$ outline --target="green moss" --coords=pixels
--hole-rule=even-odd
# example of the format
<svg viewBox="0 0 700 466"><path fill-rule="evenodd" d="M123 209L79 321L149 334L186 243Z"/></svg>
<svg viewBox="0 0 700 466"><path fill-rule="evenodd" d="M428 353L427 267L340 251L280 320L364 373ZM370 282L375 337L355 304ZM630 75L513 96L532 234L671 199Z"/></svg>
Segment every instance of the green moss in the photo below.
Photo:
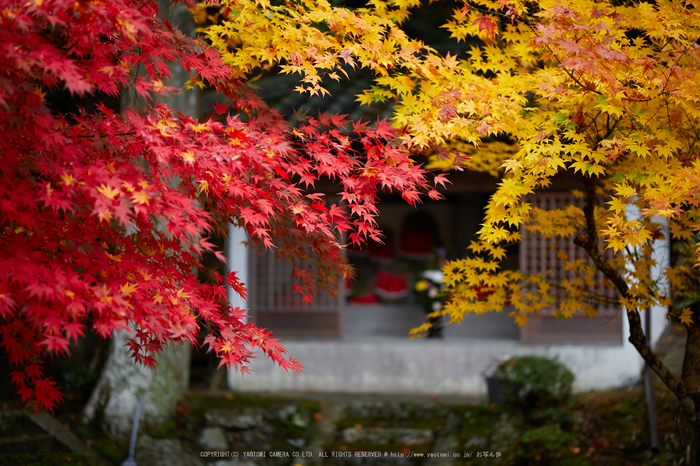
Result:
<svg viewBox="0 0 700 466"><path fill-rule="evenodd" d="M2 430L1 433L2 437L9 438L23 436L44 434L44 430L34 423L22 416L18 419L13 421L13 424L7 428Z"/></svg>
<svg viewBox="0 0 700 466"><path fill-rule="evenodd" d="M357 403L347 408L348 415L336 424L336 433L359 424L366 428L400 427L433 430L436 439L451 435L455 452L473 451L501 452L500 464L526 466L530 464L583 465L604 464L614 466L669 464L681 457L679 444L672 416L677 403L673 397L658 397L657 411L662 421L660 426L662 454L654 458L650 457L645 396L640 386L573 396L569 402L541 406L531 410L524 410L512 405L443 406L438 404L374 403ZM234 394L211 396L194 395L185 400L174 419L147 434L157 438L180 438L192 447L205 424L204 413L211 408L237 409L254 409L263 412L264 443L274 450L291 452L304 449L313 438L318 426L313 414L321 410L321 403L311 400ZM390 443L372 444L380 441L373 439L344 444L335 441L324 446L325 451L376 451L399 452L409 449L415 452L429 452L435 446L431 443L407 446L396 444L396 437L386 438ZM100 431L76 423L70 428L85 441L89 440L98 453L114 464L121 464L128 446L115 444ZM59 458L37 455L26 458L0 456L0 464L63 464ZM491 458L479 459L474 457L467 459L455 458L454 465L495 464ZM79 459L64 464L86 464ZM334 459L333 464L344 464Z"/></svg>
<svg viewBox="0 0 700 466"><path fill-rule="evenodd" d="M59 452L36 451L32 452L9 454L0 454L0 465L15 466L19 465L32 466L88 466L91 464L88 456L73 453Z"/></svg>
<svg viewBox="0 0 700 466"><path fill-rule="evenodd" d="M340 428L351 427L359 424L364 426L383 427L408 427L420 429L436 429L444 426L451 408L437 404L422 405L414 404L384 403L361 403L348 409L348 414L337 423Z"/></svg>
<svg viewBox="0 0 700 466"><path fill-rule="evenodd" d="M339 421L338 428L352 427L358 424L363 426L384 427L409 427L419 429L429 429L433 430L442 427L446 421L446 417L419 417L397 420L373 417L348 416Z"/></svg>
<svg viewBox="0 0 700 466"><path fill-rule="evenodd" d="M415 453L427 453L432 451L434 443L428 443L412 444L409 448L405 445L396 443L383 443L379 445L366 442L355 442L343 444L339 442L333 442L323 446L325 451L346 451L350 452L363 451L398 452L412 451Z"/></svg>
<svg viewBox="0 0 700 466"><path fill-rule="evenodd" d="M501 410L491 408L487 405L474 407L461 407L454 411L456 417L459 422L459 426L457 438L457 443L459 448L465 448L474 450L478 447L485 447L486 450L491 446L492 440L493 429L500 417Z"/></svg>
<svg viewBox="0 0 700 466"><path fill-rule="evenodd" d="M172 419L168 419L160 426L156 429L151 432L151 436L155 438L166 438L170 437L174 434L177 429L177 423Z"/></svg>
<svg viewBox="0 0 700 466"><path fill-rule="evenodd" d="M248 394L229 394L220 395L205 395L197 394L191 397L190 401L191 407L224 408L253 407L259 407L265 409L280 405L294 403L304 410L317 411L320 409L320 405L317 401L311 400L300 400L277 396L263 396Z"/></svg>
<svg viewBox="0 0 700 466"><path fill-rule="evenodd" d="M114 464L120 464L125 458L127 449L112 440L108 438L99 438L94 440L92 444L95 451L104 458Z"/></svg>
<svg viewBox="0 0 700 466"><path fill-rule="evenodd" d="M560 425L544 425L525 431L519 439L517 450L517 457L522 462L539 462L550 463L556 460L558 462L564 458L571 456L569 449L574 443L576 435L572 432L568 432L563 430ZM532 452L537 452L534 456Z"/></svg>

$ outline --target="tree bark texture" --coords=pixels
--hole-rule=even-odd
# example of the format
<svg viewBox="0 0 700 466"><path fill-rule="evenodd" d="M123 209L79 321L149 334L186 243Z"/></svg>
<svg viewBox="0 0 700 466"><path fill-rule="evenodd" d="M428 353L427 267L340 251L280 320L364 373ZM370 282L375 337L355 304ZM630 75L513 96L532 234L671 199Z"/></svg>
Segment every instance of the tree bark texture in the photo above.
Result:
<svg viewBox="0 0 700 466"><path fill-rule="evenodd" d="M696 465L700 463L700 417L698 408L700 404L700 327L697 322L700 317L700 303L694 303L691 308L693 312L693 323L686 325L687 337L681 378L687 393L686 398L682 402L684 410L681 414L683 421L681 427L683 428L685 440L690 447L690 464Z"/></svg>
<svg viewBox="0 0 700 466"><path fill-rule="evenodd" d="M141 366L136 366L126 347L127 333L122 331L113 338L107 362L94 390L83 411L83 422L98 424L107 433L116 439L125 440L130 433L138 395L143 399L141 425L151 428L159 426L174 414L178 403L185 394L189 386L191 351L191 344L172 345L166 348L164 352L158 356L156 370Z"/></svg>

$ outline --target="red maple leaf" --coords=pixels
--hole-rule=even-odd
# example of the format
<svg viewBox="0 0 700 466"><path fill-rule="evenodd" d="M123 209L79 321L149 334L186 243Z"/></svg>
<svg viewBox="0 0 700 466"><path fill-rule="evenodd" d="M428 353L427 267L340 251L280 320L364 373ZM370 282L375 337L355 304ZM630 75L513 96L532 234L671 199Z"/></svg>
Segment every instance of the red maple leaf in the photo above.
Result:
<svg viewBox="0 0 700 466"><path fill-rule="evenodd" d="M245 311L228 308L223 278L215 275L212 284L196 280L207 250L223 261L223 252L206 238L225 232L231 222L246 227L252 242L281 250L298 264L313 264L342 276L347 270L336 233L346 231L354 242L379 236L376 220L379 189L397 190L413 204L425 193L435 198L422 171L395 142L396 132L385 119L375 124L353 122L349 130L346 115L325 115L300 121L293 129L241 82L227 78L233 73L216 51L159 19L157 3L104 2L77 9L71 2L14 2L11 20L0 18L0 74L5 80L0 99L0 228L4 239L0 245L0 287L0 343L14 368L10 376L24 404L33 409L52 409L62 398L54 383L42 375L41 359L51 352L66 352L88 329L107 339L117 330L140 331L126 344L136 363L154 366L156 355L170 339L196 341L200 322L216 333L204 341L227 363L245 372L252 357L249 347L257 346L286 371L303 369L270 334L242 321ZM220 95L211 121L199 122L157 102L173 89L162 84L169 74L168 63L181 63ZM139 111L110 108L104 100L90 109L77 99L85 94L117 96L119 89L132 87L145 101ZM305 192L320 179L336 181L347 206L326 207L323 195ZM298 289L305 301L313 298L320 267L297 270ZM225 282L245 298L245 287L232 273ZM47 40L47 24L60 25L60 33ZM63 87L66 97L50 101ZM351 64L351 53L339 54ZM319 256L308 254L310 244Z"/></svg>
<svg viewBox="0 0 700 466"><path fill-rule="evenodd" d="M491 19L483 15L478 15L476 19L474 20L473 24L479 26L479 32L485 31L488 37L493 37L497 28L497 24Z"/></svg>
<svg viewBox="0 0 700 466"><path fill-rule="evenodd" d="M213 105L214 109L214 110L217 115L222 115L227 113L229 109L229 105L225 102L217 102Z"/></svg>

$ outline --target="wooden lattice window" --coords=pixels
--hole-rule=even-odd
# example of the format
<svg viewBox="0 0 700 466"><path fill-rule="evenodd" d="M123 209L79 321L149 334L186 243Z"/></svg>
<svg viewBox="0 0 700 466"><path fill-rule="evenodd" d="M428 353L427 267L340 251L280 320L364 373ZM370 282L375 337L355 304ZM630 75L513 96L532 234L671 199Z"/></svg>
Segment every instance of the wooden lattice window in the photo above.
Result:
<svg viewBox="0 0 700 466"><path fill-rule="evenodd" d="M527 325L521 329L521 340L528 342L555 342L566 343L601 342L620 343L622 339L622 312L618 305L600 304L596 306L598 313L596 317L588 317L583 313L579 313L568 319L559 319L552 315L556 311L555 307L542 311L539 315L530 318ZM570 277L572 272L563 270L561 261L558 257L558 250L564 251L571 260L582 258L590 260L584 250L573 243L573 237L545 238L538 234L532 234L523 227L522 232L523 239L519 251L520 269L524 274L545 274L549 272L556 277ZM572 204L583 208L583 200L574 197L571 192L542 193L533 201L533 205L545 210L561 209ZM600 272L594 274L594 292L615 301L617 295L616 291ZM605 250L609 258L612 254L611 250ZM560 294L556 297L560 300L565 297Z"/></svg>
<svg viewBox="0 0 700 466"><path fill-rule="evenodd" d="M313 337L342 338L344 305L343 288L338 283L338 292L335 298L326 291L320 290L314 295L312 303L304 303L301 294L293 291L293 286L296 282L292 274L293 266L289 261L280 260L273 251L253 247L251 251L250 264L250 276L249 303L253 319L259 327L269 330L276 336L285 337Z"/></svg>

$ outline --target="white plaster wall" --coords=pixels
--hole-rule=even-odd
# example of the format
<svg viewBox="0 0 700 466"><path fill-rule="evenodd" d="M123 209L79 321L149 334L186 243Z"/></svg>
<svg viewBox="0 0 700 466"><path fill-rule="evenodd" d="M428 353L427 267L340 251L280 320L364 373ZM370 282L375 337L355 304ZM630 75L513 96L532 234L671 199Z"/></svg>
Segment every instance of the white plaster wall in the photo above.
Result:
<svg viewBox="0 0 700 466"><path fill-rule="evenodd" d="M252 365L252 374L229 373L229 387L238 391L273 392L296 390L302 391L415 394L482 396L487 392L483 373L493 366L500 357L530 354L557 357L573 371L576 377L574 390L578 392L616 387L636 381L641 377L642 359L627 340L621 345L526 345L510 340L474 340L462 342L388 339L382 341L284 341L287 348L305 367L304 374L288 373L273 365L261 355Z"/></svg>
<svg viewBox="0 0 700 466"><path fill-rule="evenodd" d="M668 283L663 272L670 264L670 257L671 251L669 239L668 223L666 219L658 217L653 220L660 224L665 234L664 239L655 240L652 256L655 265L651 267L650 274L653 280L655 280L659 288L660 294L670 295L670 291ZM664 329L666 321L666 310L659 305L651 309L651 344L655 345ZM637 206L633 204L627 204L626 209L625 216L627 220L631 220L636 219L641 221L642 217ZM644 314L642 313L642 322L644 323Z"/></svg>
<svg viewBox="0 0 700 466"><path fill-rule="evenodd" d="M249 254L248 249L244 244L248 239L247 234L244 228L229 225L229 236L226 253L228 265L230 271L235 271L240 281L247 287L249 282ZM228 299L231 306L243 309L248 309L247 300L244 299L237 293L228 287Z"/></svg>

